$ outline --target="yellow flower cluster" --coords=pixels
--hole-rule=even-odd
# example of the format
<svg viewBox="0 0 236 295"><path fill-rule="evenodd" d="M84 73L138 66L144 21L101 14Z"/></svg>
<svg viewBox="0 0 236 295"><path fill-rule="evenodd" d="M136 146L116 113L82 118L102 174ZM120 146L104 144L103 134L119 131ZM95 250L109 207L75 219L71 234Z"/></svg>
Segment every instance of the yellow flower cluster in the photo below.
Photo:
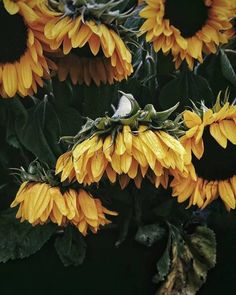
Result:
<svg viewBox="0 0 236 295"><path fill-rule="evenodd" d="M157 53L160 49L165 54L171 52L174 58L176 68L178 68L184 59L188 64L189 68L193 69L194 64L194 60L198 60L199 62L203 62L203 53L215 53L219 44L223 44L228 42L229 35L228 32L232 27L231 20L235 15L235 9L232 7L236 0L206 0L202 1L205 7L204 9L206 13L206 20L194 31L185 36L179 27L175 26L175 22L180 23L180 25L185 31L189 25L193 25L199 21L197 19L193 21L192 18L190 24L186 23L187 17L183 14L182 16L176 15L176 21L172 15L168 18L168 13L167 13L169 1L163 0L145 0L146 4L140 14L142 18L146 19L140 30L142 33L146 33L146 42L153 42L154 49ZM178 14L177 9L181 9L181 4L176 1L175 14ZM189 0L189 9L193 8ZM201 1L199 1L199 5L201 6Z"/></svg>
<svg viewBox="0 0 236 295"><path fill-rule="evenodd" d="M236 171L235 166L236 138L236 106L225 103L223 107L218 106L216 110L209 109L204 112L202 117L194 112L189 111L185 111L183 115L184 121L188 129L185 134L180 140L186 150L185 159L189 174L176 174L171 184L173 191L173 196L177 196L179 202L183 202L189 198L189 205L196 205L201 208L204 208L220 196L224 203L227 209L235 209L236 203ZM198 172L198 164L201 160L206 170L210 172L204 177L202 171ZM208 166L205 161L209 160L212 153L220 159L214 158ZM211 143L204 144L204 140L210 140L211 136L214 143L213 147ZM195 162L192 158L193 154L195 158ZM204 157L205 151L208 154ZM209 130L209 134L206 134L207 130Z"/></svg>
<svg viewBox="0 0 236 295"><path fill-rule="evenodd" d="M117 32L101 22L98 23L92 20L83 20L81 15L73 18L51 10L47 0L32 1L22 0L4 0L0 5L0 17L5 25L11 27L13 31L1 36L2 48L0 54L0 97L14 97L17 93L21 96L31 95L37 92L37 86L43 86L43 79L50 79L51 75L50 70L57 73L60 80L63 81L69 76L74 84L80 83L101 85L101 83L110 84L125 79L132 74L133 70L131 53Z"/></svg>
<svg viewBox="0 0 236 295"><path fill-rule="evenodd" d="M111 135L106 136L105 138L94 136L75 146L73 150L64 154L58 159L56 167L56 174L61 173L61 181L69 180L70 181L76 180L81 184L89 185L95 182L99 182L104 175L114 184L118 177L122 188L126 187L130 179L133 179L137 187L141 186L142 179L146 176L150 178L155 184L157 188L161 182L166 188L168 181L168 169L184 171L185 168L183 159L185 151L179 141L164 131L154 131L150 130L145 126L140 126L137 132L133 133L129 126L123 126L123 130L117 134L114 140Z"/></svg>
<svg viewBox="0 0 236 295"><path fill-rule="evenodd" d="M36 11L40 18L41 22L41 29L44 34L44 43L48 44L52 52L58 66L58 76L60 81L64 81L69 74L74 84L81 83L85 83L89 86L92 82L99 86L101 83L110 84L125 79L132 74L133 70L131 62L132 58L131 54L124 42L116 32L105 24L96 22L92 20L84 21L81 16L74 18L67 16L63 16L63 14L54 12L48 9L47 1L39 1Z"/></svg>
<svg viewBox="0 0 236 295"><path fill-rule="evenodd" d="M52 65L49 60L44 57L42 45L35 32L35 24L39 19L37 14L35 13L34 8L33 1L19 0L14 1L10 0L3 0L3 4L1 4L0 16L4 21L7 26L9 23L9 28L14 26L14 34L9 35L10 31L6 30L6 36L0 36L3 38L1 42L0 67L0 97L12 97L17 94L24 96L37 92L37 86L43 86L43 79L50 79L49 70L49 65ZM18 36L17 30L21 30Z"/></svg>
<svg viewBox="0 0 236 295"><path fill-rule="evenodd" d="M60 226L65 226L69 223L74 224L83 235L87 235L87 230L91 229L92 232L96 233L101 225L105 225L111 222L106 218L105 214L116 216L118 214L103 207L100 199L94 199L89 193L82 189L78 191L70 188L63 193L61 192L59 187L53 187L46 183L34 182L24 182L21 186L14 201L10 206L13 207L20 205L16 217L21 219L21 223L26 220L34 225L43 224L50 221L59 225Z"/></svg>

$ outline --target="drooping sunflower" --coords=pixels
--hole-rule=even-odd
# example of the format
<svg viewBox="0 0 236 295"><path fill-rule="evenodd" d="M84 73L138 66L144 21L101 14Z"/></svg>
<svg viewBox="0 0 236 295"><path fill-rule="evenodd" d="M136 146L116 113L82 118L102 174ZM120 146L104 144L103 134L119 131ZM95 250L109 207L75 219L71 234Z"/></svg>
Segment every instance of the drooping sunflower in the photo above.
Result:
<svg viewBox="0 0 236 295"><path fill-rule="evenodd" d="M58 76L60 81L64 81L69 76L74 84L83 83L89 85L93 82L97 85L104 83L112 84L113 82L125 79L132 74L133 70L131 62L132 58L131 53L119 35L118 26L115 22L128 17L128 13L123 13L116 8L119 3L112 0L105 3L97 3L91 0L87 1L63 1L57 0L55 1L47 0L38 3L38 14L40 17L45 40L49 45L55 60L58 66Z"/></svg>
<svg viewBox="0 0 236 295"><path fill-rule="evenodd" d="M69 187L62 187L60 183L55 181L50 174L44 174L43 176L44 171L40 171L40 167L37 165L37 173L26 173L24 170L24 179L28 178L29 180L23 182L20 187L14 201L12 202L11 207L20 206L15 218L20 218L21 222L26 220L33 225L42 224L49 222L52 222L60 226L65 226L70 223L75 225L82 234L86 235L89 228L92 232L96 233L101 225L103 226L110 223L105 214L116 216L118 214L103 207L101 200L96 198L93 198L91 194L83 189L73 189Z"/></svg>
<svg viewBox="0 0 236 295"><path fill-rule="evenodd" d="M171 51L177 69L184 59L192 70L194 65L194 60L203 61L203 53L207 54L216 52L218 45L227 43L230 36L227 31L231 29L232 25L230 21L235 16L235 12L233 4L236 0L182 0L178 1L174 0L145 0L146 4L139 15L146 20L140 29L141 33L146 33L146 41L153 43L154 50L157 52L161 50L165 54Z"/></svg>
<svg viewBox="0 0 236 295"><path fill-rule="evenodd" d="M161 184L166 188L168 183L169 168L183 172L185 171L184 158L185 150L176 137L179 131L178 123L168 120L168 116L173 112L174 108L164 112L157 113L152 105L147 105L142 111L132 96L125 93L121 98L118 109L112 117L107 117L99 118L94 121L89 119L77 136L70 138L67 137L63 139L74 146L68 152L60 156L57 162L56 169L57 174L61 173L61 180L77 181L81 184L88 185L92 183L97 183L104 177L108 178L112 183L119 181L122 189L126 187L130 180L134 180L137 187L140 188L143 178L147 176L157 187Z"/></svg>
<svg viewBox="0 0 236 295"><path fill-rule="evenodd" d="M19 0L4 0L0 2L0 33L1 37L0 58L0 97L12 97L18 94L21 96L26 96L35 93L37 90L37 86L43 86L43 78L49 78L49 72L47 60L44 56L42 46L40 42L34 33L34 26L38 19L38 17L34 10L33 1Z"/></svg>
<svg viewBox="0 0 236 295"><path fill-rule="evenodd" d="M212 109L207 109L203 104L201 109L193 111L186 110L183 114L184 121L187 128L186 134L180 140L186 150L186 162L189 170L189 174L176 174L171 184L173 191L173 196L177 197L179 202L183 202L189 198L189 205L196 205L201 208L205 208L209 204L220 196L227 209L235 209L236 201L236 123L236 105L231 105L227 102L220 104L219 99Z"/></svg>

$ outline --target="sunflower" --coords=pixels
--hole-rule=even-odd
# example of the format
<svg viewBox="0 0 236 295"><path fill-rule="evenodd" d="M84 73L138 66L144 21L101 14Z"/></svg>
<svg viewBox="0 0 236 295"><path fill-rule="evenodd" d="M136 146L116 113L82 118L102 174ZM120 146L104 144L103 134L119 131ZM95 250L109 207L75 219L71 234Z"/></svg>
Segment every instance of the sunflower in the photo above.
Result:
<svg viewBox="0 0 236 295"><path fill-rule="evenodd" d="M185 150L178 140L171 133L170 129L178 129L173 122L166 120L162 120L163 113L157 113L151 104L143 110L137 109L132 111L132 106L130 115L123 117L118 116L99 118L94 122L88 121L76 138L72 138L75 142L72 149L59 157L56 166L56 174L61 173L61 181L76 181L81 184L88 185L99 182L104 177L109 179L111 183L119 181L122 189L126 187L130 180L134 180L137 187L140 188L143 178L148 177L158 187L161 183L165 188L168 183L168 169L177 170L183 172L185 169L183 158L184 158ZM125 104L128 95L124 95L121 99ZM119 109L123 109L121 102L115 114L119 113ZM165 111L164 118L168 117L168 111ZM172 109L169 114L173 111Z"/></svg>
<svg viewBox="0 0 236 295"><path fill-rule="evenodd" d="M74 84L81 83L85 83L89 86L92 82L97 85L109 83L108 84L125 79L132 74L133 70L131 62L132 58L131 54L112 22L122 16L124 18L125 14L120 14L113 10L110 12L111 6L114 10L117 4L112 0L105 4L94 4L94 1L81 1L89 3L77 4L74 2L69 4L65 1L64 5L61 1L43 1L38 4L38 14L41 20L45 40L49 45L58 66L58 75L60 81L64 81L69 75Z"/></svg>
<svg viewBox="0 0 236 295"><path fill-rule="evenodd" d="M16 218L20 218L21 222L26 220L33 225L42 224L49 222L55 223L59 226L65 227L69 224L75 225L82 234L86 235L89 228L92 232L96 233L101 225L105 225L110 223L105 214L116 216L117 213L109 210L104 207L100 199L94 197L84 189L81 189L78 185L71 187L65 183L61 183L55 176L54 170L49 169L48 165L34 161L29 165L28 170L20 169L15 169L22 183L14 200L11 205L11 207L19 206Z"/></svg>
<svg viewBox="0 0 236 295"><path fill-rule="evenodd" d="M12 97L18 94L21 96L26 96L35 93L37 90L37 85L43 86L43 82L42 78L49 78L49 71L47 61L43 54L42 46L35 34L34 27L38 19L33 7L33 1L19 0L3 0L0 4L0 33L1 37L0 60L0 96L5 97Z"/></svg>
<svg viewBox="0 0 236 295"><path fill-rule="evenodd" d="M77 207L76 208L78 213L71 219L71 223L75 225L82 234L85 235L87 234L87 230L90 229L93 233L97 233L98 230L100 226L103 226L111 223L111 221L106 218L105 214L113 216L118 216L117 212L111 211L103 207L101 200L97 198L95 199L87 192L85 190L81 189L80 190L77 196L77 204L76 202Z"/></svg>
<svg viewBox="0 0 236 295"><path fill-rule="evenodd" d="M186 110L183 114L185 124L188 129L185 134L180 140L186 150L186 162L189 172L187 175L179 173L176 174L171 184L173 191L173 196L178 196L178 202L183 202L189 198L189 205L196 205L201 208L205 208L209 204L220 196L227 209L234 209L236 204L236 132L236 106L228 103L220 104L218 99L217 103L212 109L208 109L203 105L200 111L192 111Z"/></svg>
<svg viewBox="0 0 236 295"><path fill-rule="evenodd" d="M26 220L33 225L43 224L50 221L59 225L60 226L65 226L69 223L74 224L83 235L87 235L87 229L90 228L95 234L101 225L105 225L111 222L106 218L105 214L116 216L118 214L103 207L100 199L94 199L89 193L82 189L78 191L70 188L63 193L61 191L59 187L54 187L46 183L36 182L24 182L21 186L17 194L15 199L11 205L13 207L20 205L17 213L16 218L20 218L22 222Z"/></svg>
<svg viewBox="0 0 236 295"><path fill-rule="evenodd" d="M178 1L174 0L145 0L146 4L139 15L146 20L140 29L141 33L146 33L146 41L153 43L154 49L157 53L160 49L165 54L171 51L177 69L184 59L191 70L194 66L194 60L203 61L203 53L207 54L216 52L218 46L228 42L229 35L226 32L232 28L231 20L235 15L235 11L232 4L236 0L182 0Z"/></svg>

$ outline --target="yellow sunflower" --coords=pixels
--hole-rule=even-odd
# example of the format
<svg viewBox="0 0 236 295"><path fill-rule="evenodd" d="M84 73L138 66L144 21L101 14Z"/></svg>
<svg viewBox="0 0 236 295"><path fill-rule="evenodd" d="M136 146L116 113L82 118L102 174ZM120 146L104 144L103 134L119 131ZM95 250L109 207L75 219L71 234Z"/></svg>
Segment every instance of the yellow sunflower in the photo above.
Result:
<svg viewBox="0 0 236 295"><path fill-rule="evenodd" d="M173 189L173 196L177 197L179 202L183 202L189 198L189 205L196 205L201 208L204 208L213 201L219 197L222 199L227 209L235 209L236 201L236 120L236 106L227 102L222 106L218 103L211 109L207 109L204 105L201 112L197 113L193 111L185 111L183 115L185 124L188 129L185 134L180 140L186 151L186 163L188 167L189 174L176 173L171 185Z"/></svg>
<svg viewBox="0 0 236 295"><path fill-rule="evenodd" d="M110 117L99 118L93 125L90 120L88 123L93 130L83 138L86 128L86 124L81 131L82 137L80 141L75 143L72 149L59 157L56 166L56 174L61 173L61 181L76 181L81 184L88 185L99 182L105 176L113 183L118 180L122 188L126 187L130 180L134 180L137 187L140 188L143 178L148 177L157 187L161 184L167 188L169 174L168 169L177 170L182 172L185 171L184 158L185 151L179 140L169 133L168 128L162 127L161 115L157 116L153 106L149 114L147 107L144 111L139 110L129 118L125 117L126 119ZM155 119L151 120L147 118L152 112L157 119L157 128L141 124L143 122L155 124ZM170 124L172 129L175 123L167 121L166 126Z"/></svg>
<svg viewBox="0 0 236 295"><path fill-rule="evenodd" d="M111 211L103 207L102 203L100 199L94 199L89 193L82 189L81 188L77 196L77 201L76 206L78 214L74 214L76 215L71 219L71 221L78 229L83 235L87 235L87 230L90 229L93 233L97 233L97 232L100 227L110 223L112 222L106 218L105 214L113 216L118 216L117 212Z"/></svg>
<svg viewBox="0 0 236 295"><path fill-rule="evenodd" d="M0 26L1 36L0 59L0 96L5 97L12 97L18 94L21 96L25 96L37 92L37 86L43 86L43 78L49 78L49 72L47 60L44 56L42 46L40 42L35 34L34 27L38 19L38 17L33 8L33 1L19 0L3 0L0 4Z"/></svg>
<svg viewBox="0 0 236 295"><path fill-rule="evenodd" d="M132 74L133 68L131 63L132 59L131 53L117 32L113 29L111 25L106 23L103 19L99 20L93 15L94 10L90 3L78 4L71 4L65 3L64 7L60 1L60 7L58 1L54 1L54 7L50 1L43 1L38 4L38 14L41 19L42 29L44 32L44 39L50 46L51 51L54 51L55 60L58 66L58 74L60 81L64 81L69 75L74 84L81 83L86 83L88 86L92 82L99 86L101 83L108 84L125 79ZM107 4L99 4L100 9L104 9L100 7L101 5L111 7ZM105 10L101 17L106 14Z"/></svg>
<svg viewBox="0 0 236 295"><path fill-rule="evenodd" d="M99 199L95 199L88 193L81 188L79 191L69 188L63 194L59 187L54 187L46 183L38 182L30 182L26 181L21 186L17 194L15 199L11 205L11 207L19 206L19 208L16 217L21 219L21 223L26 220L33 225L42 224L50 221L59 225L60 226L65 226L69 223L74 224L83 235L87 235L87 229L90 228L95 234L101 225L105 225L111 222L106 218L105 214L117 216L117 212L110 211L104 207Z"/></svg>
<svg viewBox="0 0 236 295"><path fill-rule="evenodd" d="M203 53L207 54L216 52L218 46L228 42L229 34L226 32L231 29L232 25L230 21L235 15L235 0L182 0L178 1L174 0L145 0L146 4L139 15L146 20L140 29L141 33L146 33L146 41L153 43L154 50L157 52L161 50L165 54L171 51L177 69L185 59L190 69L193 69L194 64L194 60L203 61Z"/></svg>

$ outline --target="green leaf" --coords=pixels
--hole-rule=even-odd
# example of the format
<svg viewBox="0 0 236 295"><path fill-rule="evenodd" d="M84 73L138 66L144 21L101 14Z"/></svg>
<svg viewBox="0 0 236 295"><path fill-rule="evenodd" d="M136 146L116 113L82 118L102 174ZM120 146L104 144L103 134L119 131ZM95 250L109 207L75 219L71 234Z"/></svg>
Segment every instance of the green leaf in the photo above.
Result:
<svg viewBox="0 0 236 295"><path fill-rule="evenodd" d="M28 114L27 119L23 125L21 122L21 118L16 118L15 124L16 132L21 143L41 161L47 162L48 164L53 165L56 160L56 155L62 153L58 145L60 131L57 116L51 104L47 99L39 102L33 107L28 110Z"/></svg>
<svg viewBox="0 0 236 295"><path fill-rule="evenodd" d="M143 107L147 104L153 104L155 101L155 91L153 91L153 87L151 88L146 86L140 81L134 78L131 78L126 81L124 81L121 83L120 84L120 90L121 90L126 93L131 93L135 98L137 100L141 107Z"/></svg>
<svg viewBox="0 0 236 295"><path fill-rule="evenodd" d="M210 106L213 104L214 96L206 79L187 70L185 70L179 74L176 78L167 83L161 90L159 97L159 103L162 109L168 109L176 105L179 101L179 106L177 110L180 112L184 110L188 106L192 106L191 99L195 104L199 104L203 99L206 105Z"/></svg>
<svg viewBox="0 0 236 295"><path fill-rule="evenodd" d="M82 118L80 114L75 108L67 106L66 107L57 105L55 105L55 109L59 120L60 133L60 137L70 135L68 136L73 136L77 134L77 133L84 123Z"/></svg>
<svg viewBox="0 0 236 295"><path fill-rule="evenodd" d="M56 230L56 226L52 224L39 225L34 227L30 224L26 222L20 223L15 217L15 210L9 209L0 213L0 262L5 262L11 259L21 259L29 256L35 253L42 248L42 247L50 238L54 234Z"/></svg>
<svg viewBox="0 0 236 295"><path fill-rule="evenodd" d="M126 240L129 230L130 225L133 215L133 210L131 206L128 206L124 204L122 204L122 210L120 207L120 210L116 210L119 212L118 221L119 235L117 241L115 242L115 246L118 247Z"/></svg>
<svg viewBox="0 0 236 295"><path fill-rule="evenodd" d="M206 280L208 270L216 265L216 244L214 232L207 227L199 226L196 227L193 233L189 234L183 232L183 230L172 225L170 225L171 243L171 264L164 282L159 287L156 294L161 295L177 294L175 295L189 294L194 295Z"/></svg>
<svg viewBox="0 0 236 295"><path fill-rule="evenodd" d="M76 135L82 124L82 119L78 111L72 107L65 105L54 103L54 98L50 97L45 97L43 101L36 101L35 105L27 110L26 111L27 115L23 117L19 115L12 119L15 128L11 128L11 135L13 139L17 136L17 138L22 145L36 157L41 161L48 163L50 165L54 165L57 157L63 153L63 148L61 144L59 144L60 137L64 135Z"/></svg>
<svg viewBox="0 0 236 295"><path fill-rule="evenodd" d="M82 105L81 114L92 119L94 119L98 117L104 116L105 112L112 112L112 108L111 105L114 104L116 105L118 102L118 86L117 84L111 85L100 85L98 88L96 85L92 84L89 87L85 85L82 85L78 87L78 88L80 92L80 96L82 101Z"/></svg>
<svg viewBox="0 0 236 295"><path fill-rule="evenodd" d="M71 226L67 226L69 227L66 227L62 237L58 237L55 242L55 248L64 266L68 266L72 265L76 266L82 264L85 258L86 252L86 244L82 235L77 229Z"/></svg>
<svg viewBox="0 0 236 295"><path fill-rule="evenodd" d="M73 88L70 82L69 81L61 82L56 78L55 77L52 81L53 94L57 103L57 105L71 105L71 104L73 101Z"/></svg>
<svg viewBox="0 0 236 295"><path fill-rule="evenodd" d="M163 281L166 277L170 270L171 262L171 258L170 254L172 239L171 231L169 229L168 236L168 237L165 249L162 255L158 261L156 267L157 265L157 273L153 278L153 282L157 284Z"/></svg>
<svg viewBox="0 0 236 295"><path fill-rule="evenodd" d="M139 227L135 237L135 240L140 243L148 247L150 247L158 241L162 239L166 234L166 229L160 223L156 223L154 224L142 226Z"/></svg>
<svg viewBox="0 0 236 295"><path fill-rule="evenodd" d="M207 80L214 94L214 101L212 102L215 102L217 96L220 91L224 91L229 90L230 100L231 101L233 101L235 97L236 93L236 88L231 82L228 78L229 78L229 73L233 71L227 68L227 62L224 57L223 58L220 50L217 54L213 55L213 54L207 56L204 60L203 64L200 64L197 69L197 73L203 77ZM224 61L224 74L222 70L223 69L222 64ZM222 63L222 59L224 60Z"/></svg>
<svg viewBox="0 0 236 295"><path fill-rule="evenodd" d="M220 49L220 56L221 66L222 72L225 78L231 82L235 87L236 85L236 74L227 56L222 49L221 51Z"/></svg>

